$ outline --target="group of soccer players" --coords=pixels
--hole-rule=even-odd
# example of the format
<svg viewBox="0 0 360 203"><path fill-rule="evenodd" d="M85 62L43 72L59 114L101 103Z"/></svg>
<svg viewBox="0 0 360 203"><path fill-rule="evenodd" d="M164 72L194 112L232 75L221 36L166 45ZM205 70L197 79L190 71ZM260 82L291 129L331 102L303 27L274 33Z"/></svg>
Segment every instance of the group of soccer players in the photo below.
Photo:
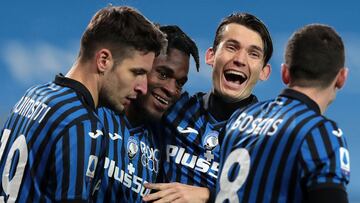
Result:
<svg viewBox="0 0 360 203"><path fill-rule="evenodd" d="M256 82L267 80L271 71L269 63L273 50L271 37L264 23L256 17L247 13L234 13L224 18L217 28L213 44L206 52L205 62L212 67L212 89L205 93L200 92L191 96L181 89L187 80L191 55L199 71L199 55L197 46L192 39L176 25L156 26L135 9L124 6L109 6L97 12L91 20L82 37L78 58L66 75L57 75L54 81L30 88L14 107L1 132L0 155L0 202L140 202L144 201L165 202L348 202L346 187L349 181L350 169L349 154L343 132L335 123L322 115L346 80L348 71L344 66L344 44L333 28L320 24L307 25L294 33L287 44L284 63L281 70L282 81L288 86L274 99L260 103L252 92Z"/></svg>

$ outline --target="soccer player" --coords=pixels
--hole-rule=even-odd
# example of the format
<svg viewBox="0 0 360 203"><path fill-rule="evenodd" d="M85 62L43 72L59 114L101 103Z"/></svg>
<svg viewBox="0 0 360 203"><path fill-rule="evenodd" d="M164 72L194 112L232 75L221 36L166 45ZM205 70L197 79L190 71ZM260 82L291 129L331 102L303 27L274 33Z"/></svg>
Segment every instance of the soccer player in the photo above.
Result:
<svg viewBox="0 0 360 203"><path fill-rule="evenodd" d="M147 89L147 81L146 74L150 69L155 56L161 49L166 38L160 30L137 11L128 7L114 7L110 6L98 11L91 20L82 37L78 58L65 77L61 74L56 76L53 82L35 86L29 89L14 107L1 132L0 159L0 173L2 177L0 187L0 202L87 202L99 183L103 168L105 151L107 147L107 134L96 113L96 107L100 101L105 103L115 109L120 110L139 94L145 94Z"/></svg>
<svg viewBox="0 0 360 203"><path fill-rule="evenodd" d="M204 202L208 200L213 200L215 193L219 162L219 152L218 135L227 120L236 109L257 102L257 98L251 93L258 80L266 80L270 73L270 66L268 62L272 54L273 47L270 35L265 25L253 15L245 13L236 13L224 18L217 29L213 46L206 51L206 63L213 67L213 89L207 93L198 93L191 97L185 93L180 99L164 116L164 122L167 128L167 133L164 137L166 144L166 152L164 160L164 166L165 181L173 183L150 184L146 187L160 191L149 195L143 199L147 201L156 200L169 202L174 201L199 201Z"/></svg>
<svg viewBox="0 0 360 203"><path fill-rule="evenodd" d="M225 135L222 144L216 202L257 202L347 202L346 186L349 181L350 165L349 154L343 131L339 128L335 122L322 115L335 97L337 90L343 87L346 79L348 70L344 66L344 46L342 40L332 27L319 24L312 24L304 27L295 32L288 42L285 53L285 64L282 64L281 76L283 81L288 87L275 99L255 104L243 110L236 111L226 126Z"/></svg>
<svg viewBox="0 0 360 203"><path fill-rule="evenodd" d="M190 55L192 55L195 61L197 69L199 69L199 62L198 49L195 43L177 26L173 25L168 26L161 26L160 30L166 34L168 42L167 50L155 58L152 69L148 75L148 91L146 95L141 95L126 108L126 115L114 111L107 108L99 108L99 115L104 121L105 126L109 131L110 138L109 153L106 158L105 166L105 177L100 188L99 193L96 198L97 202L142 202L142 197L151 191L142 185L147 182L155 182L159 175L159 171L161 166L161 160L160 139L162 139L157 132L157 126L163 113L179 98L182 90L182 86L186 83L189 69L189 65Z"/></svg>

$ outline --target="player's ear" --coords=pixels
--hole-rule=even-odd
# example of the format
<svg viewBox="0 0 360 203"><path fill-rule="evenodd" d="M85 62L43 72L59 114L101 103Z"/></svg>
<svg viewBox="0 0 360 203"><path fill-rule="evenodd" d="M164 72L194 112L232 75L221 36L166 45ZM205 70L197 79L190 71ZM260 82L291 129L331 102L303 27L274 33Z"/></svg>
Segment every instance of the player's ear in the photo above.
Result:
<svg viewBox="0 0 360 203"><path fill-rule="evenodd" d="M97 67L99 74L103 74L105 71L110 70L113 65L113 58L110 50L103 48L96 52L95 58L97 66Z"/></svg>
<svg viewBox="0 0 360 203"><path fill-rule="evenodd" d="M281 72L282 80L285 85L288 85L290 82L290 74L289 69L287 64L283 63L282 65L281 63Z"/></svg>
<svg viewBox="0 0 360 203"><path fill-rule="evenodd" d="M268 79L271 73L271 66L270 64L266 64L262 69L260 73L259 78L261 81L264 81Z"/></svg>
<svg viewBox="0 0 360 203"><path fill-rule="evenodd" d="M345 68L341 68L338 73L336 77L335 87L339 89L341 89L344 85L347 79L348 75L348 68L344 67Z"/></svg>
<svg viewBox="0 0 360 203"><path fill-rule="evenodd" d="M205 61L207 65L213 66L214 61L215 53L214 49L211 47L207 49L205 57Z"/></svg>

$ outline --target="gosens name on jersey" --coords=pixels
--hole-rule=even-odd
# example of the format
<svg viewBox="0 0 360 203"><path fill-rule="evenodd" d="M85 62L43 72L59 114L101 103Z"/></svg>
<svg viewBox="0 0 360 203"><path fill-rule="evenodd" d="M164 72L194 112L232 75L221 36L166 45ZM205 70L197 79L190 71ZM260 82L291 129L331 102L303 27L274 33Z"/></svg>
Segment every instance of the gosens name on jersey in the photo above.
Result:
<svg viewBox="0 0 360 203"><path fill-rule="evenodd" d="M332 121L322 116L316 103L306 96L293 90L287 89L275 99L253 105L243 110L237 111L230 119L226 127L220 158L220 169L218 181L216 202L222 202L226 200L233 202L303 202L307 191L320 188L337 188L345 191L345 185L349 182L350 164L349 155L346 142L341 129Z"/></svg>

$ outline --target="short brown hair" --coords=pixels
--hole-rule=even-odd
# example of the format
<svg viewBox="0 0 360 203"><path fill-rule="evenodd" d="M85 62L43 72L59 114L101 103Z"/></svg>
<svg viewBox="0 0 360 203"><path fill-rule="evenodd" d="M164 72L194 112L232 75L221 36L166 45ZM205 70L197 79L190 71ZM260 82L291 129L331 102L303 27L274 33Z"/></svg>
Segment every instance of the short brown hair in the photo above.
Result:
<svg viewBox="0 0 360 203"><path fill-rule="evenodd" d="M344 67L345 57L344 45L341 38L334 29L326 25L318 24L310 24L300 29L293 34L287 45L285 53L285 62L289 68L292 84L305 87L319 87L326 88L335 78L340 69Z"/></svg>
<svg viewBox="0 0 360 203"><path fill-rule="evenodd" d="M108 48L113 54L116 59L120 61L130 54L132 50L136 50L146 52L154 52L158 55L166 43L165 35L151 22L138 11L133 8L125 6L109 6L100 10L93 16L82 37L81 41L79 57L82 60L88 60L92 58L96 50L101 46Z"/></svg>

